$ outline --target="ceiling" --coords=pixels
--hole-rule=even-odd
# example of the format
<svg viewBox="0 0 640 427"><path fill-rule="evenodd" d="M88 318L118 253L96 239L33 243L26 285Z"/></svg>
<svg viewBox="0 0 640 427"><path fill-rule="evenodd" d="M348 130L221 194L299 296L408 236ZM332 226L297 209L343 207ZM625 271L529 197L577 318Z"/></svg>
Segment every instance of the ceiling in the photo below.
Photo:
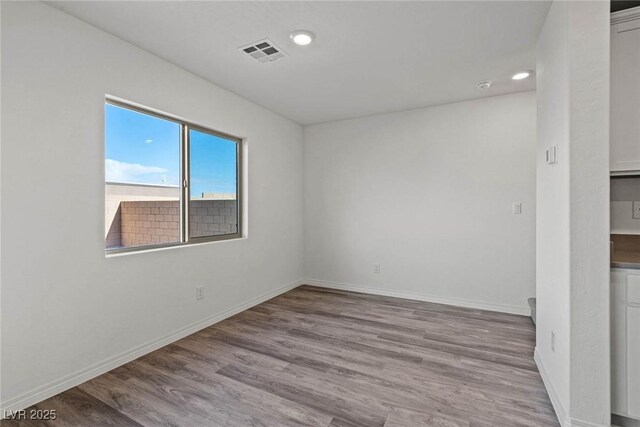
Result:
<svg viewBox="0 0 640 427"><path fill-rule="evenodd" d="M551 3L538 1L368 2L294 1L290 2L260 1L256 2L106 1L54 1L49 4L161 57L262 106L304 125L421 107L533 89L535 78L517 82L509 78L515 71L535 68L535 44ZM287 53L286 57L270 63L259 63L237 48L265 38L270 39ZM311 30L316 34L316 41L308 47L294 46L289 39L290 32L297 29ZM492 79L493 84L489 90L476 89L476 82Z"/></svg>

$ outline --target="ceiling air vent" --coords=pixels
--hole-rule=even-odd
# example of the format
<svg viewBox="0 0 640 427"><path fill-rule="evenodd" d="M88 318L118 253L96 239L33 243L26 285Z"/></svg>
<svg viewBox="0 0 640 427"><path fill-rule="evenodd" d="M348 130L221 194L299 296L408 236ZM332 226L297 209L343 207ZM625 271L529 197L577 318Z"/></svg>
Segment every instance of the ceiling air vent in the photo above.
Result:
<svg viewBox="0 0 640 427"><path fill-rule="evenodd" d="M268 39L264 39L241 47L239 49L259 62L264 63L272 62L278 59L283 58L286 56L285 52Z"/></svg>

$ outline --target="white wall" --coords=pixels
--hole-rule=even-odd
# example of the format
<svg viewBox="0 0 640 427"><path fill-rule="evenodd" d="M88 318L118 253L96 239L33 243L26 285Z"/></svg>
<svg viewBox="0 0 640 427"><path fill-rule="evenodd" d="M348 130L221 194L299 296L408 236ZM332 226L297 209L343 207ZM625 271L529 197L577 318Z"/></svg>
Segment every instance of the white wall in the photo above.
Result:
<svg viewBox="0 0 640 427"><path fill-rule="evenodd" d="M394 294L521 313L527 313L527 298L535 295L535 159L536 129L535 92L514 94L409 111L305 127L305 276L313 282ZM522 215L511 214L512 202L523 202ZM380 274L373 274L374 262L382 265Z"/></svg>
<svg viewBox="0 0 640 427"><path fill-rule="evenodd" d="M3 2L2 7L2 348L2 403L6 410L34 402L153 347L173 333L182 333L257 297L277 292L303 276L302 131L301 127L112 36L39 2ZM109 258L104 255L104 146L103 103L107 93L177 115L230 134L246 137L248 152L248 238ZM195 302L195 285L205 285L206 300Z"/></svg>
<svg viewBox="0 0 640 427"><path fill-rule="evenodd" d="M609 295L609 136L609 6L607 2L567 2L555 1L551 8L539 40L537 72L538 122L537 298L538 316L536 360L559 417L563 425L598 426L610 425ZM553 145L559 145L559 163L553 167L545 164L545 149ZM555 333L555 351L551 344L551 333Z"/></svg>
<svg viewBox="0 0 640 427"><path fill-rule="evenodd" d="M3 174L2 161L2 120L1 107L0 109L0 310L2 306L2 258L3 251L2 248L2 213L3 209L2 196L2 178ZM2 338L1 340L2 332L2 316L0 311L0 403L2 400L2 396L1 385L3 380L2 367ZM2 56L0 53L0 82L2 77ZM0 2L0 25L2 21L2 13L3 9L2 2ZM2 84L0 84L0 105L2 98ZM0 47L2 43L2 35L0 30Z"/></svg>
<svg viewBox="0 0 640 427"><path fill-rule="evenodd" d="M569 22L570 30L570 116L571 132L570 163L571 249L571 418L608 426L610 422L610 286L610 269L609 162L610 10L608 2L570 2Z"/></svg>
<svg viewBox="0 0 640 427"><path fill-rule="evenodd" d="M569 88L567 62L568 37L565 12L569 2L554 2L546 21L538 43L537 83L538 137L537 159L544 159L548 145L557 145L559 163L552 167L538 160L537 165L536 266L537 330L537 357L546 362L540 367L552 380L552 384L547 386L549 392L558 396L555 400L569 404L569 390L570 284L569 213L569 162L569 111L568 102ZM555 334L555 350L551 349L551 332ZM552 359L555 363L545 363Z"/></svg>

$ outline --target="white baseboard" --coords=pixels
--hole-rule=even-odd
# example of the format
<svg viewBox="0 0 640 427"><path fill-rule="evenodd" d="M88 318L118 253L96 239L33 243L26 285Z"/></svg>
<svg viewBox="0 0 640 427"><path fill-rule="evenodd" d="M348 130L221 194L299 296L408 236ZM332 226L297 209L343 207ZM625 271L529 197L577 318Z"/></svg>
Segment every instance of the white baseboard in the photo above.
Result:
<svg viewBox="0 0 640 427"><path fill-rule="evenodd" d="M569 422L570 422L568 415L557 393L541 360L537 347L536 346L534 353L534 360L537 366L548 394L561 426L564 427L570 426Z"/></svg>
<svg viewBox="0 0 640 427"><path fill-rule="evenodd" d="M349 284L308 278L302 282L306 284L326 288L357 292L385 296L415 300L471 308L520 315L530 315L530 308L527 306L515 306L455 298L438 296L426 294L417 294L384 290L375 288Z"/></svg>
<svg viewBox="0 0 640 427"><path fill-rule="evenodd" d="M569 418L566 427L610 427L613 425L611 424L598 424L585 421L573 418Z"/></svg>
<svg viewBox="0 0 640 427"><path fill-rule="evenodd" d="M297 287L301 285L304 281L298 280L233 307L213 316L180 329L169 334L126 351L68 375L3 402L0 402L0 413L21 410L83 383L142 356L230 317L263 302Z"/></svg>
<svg viewBox="0 0 640 427"><path fill-rule="evenodd" d="M534 352L534 359L557 416L560 423L561 427L610 427L612 424L597 424L570 417L563 405L552 383L539 355L537 347Z"/></svg>

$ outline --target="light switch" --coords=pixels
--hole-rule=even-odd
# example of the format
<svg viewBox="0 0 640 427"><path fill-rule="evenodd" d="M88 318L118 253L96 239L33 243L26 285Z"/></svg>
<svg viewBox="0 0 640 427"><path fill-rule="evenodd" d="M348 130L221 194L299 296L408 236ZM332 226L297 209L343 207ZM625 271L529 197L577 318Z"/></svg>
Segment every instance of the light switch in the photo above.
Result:
<svg viewBox="0 0 640 427"><path fill-rule="evenodd" d="M557 154L557 146L550 146L546 151L546 160L545 158L546 163L550 165L554 165L558 163Z"/></svg>
<svg viewBox="0 0 640 427"><path fill-rule="evenodd" d="M633 218L636 219L640 219L640 201L634 201L633 204Z"/></svg>
<svg viewBox="0 0 640 427"><path fill-rule="evenodd" d="M512 213L515 214L521 214L522 212L522 203L518 202L514 202L512 205Z"/></svg>

